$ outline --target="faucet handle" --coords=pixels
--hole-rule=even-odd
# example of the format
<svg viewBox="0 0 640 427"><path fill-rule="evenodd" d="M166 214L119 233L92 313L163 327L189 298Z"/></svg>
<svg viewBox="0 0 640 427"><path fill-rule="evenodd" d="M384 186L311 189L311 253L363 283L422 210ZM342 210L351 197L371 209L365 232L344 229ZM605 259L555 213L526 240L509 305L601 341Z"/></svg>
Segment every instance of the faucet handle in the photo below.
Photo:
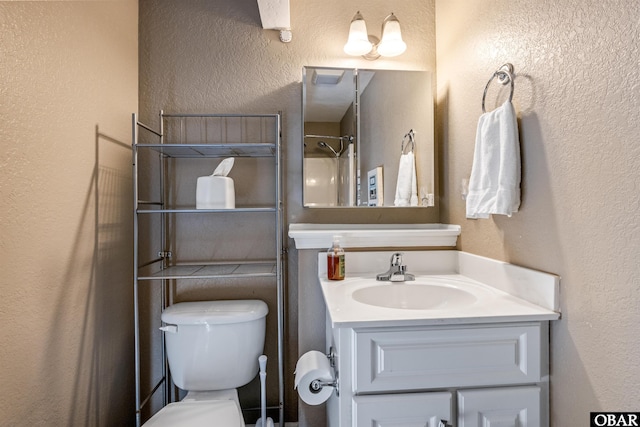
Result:
<svg viewBox="0 0 640 427"><path fill-rule="evenodd" d="M390 262L391 266L401 266L402 264L402 253L398 252L392 254Z"/></svg>
<svg viewBox="0 0 640 427"><path fill-rule="evenodd" d="M396 251L391 257L389 270L387 272L376 275L376 280L381 281L402 281L406 280L405 276L410 274L405 273L407 267L402 264L402 253Z"/></svg>

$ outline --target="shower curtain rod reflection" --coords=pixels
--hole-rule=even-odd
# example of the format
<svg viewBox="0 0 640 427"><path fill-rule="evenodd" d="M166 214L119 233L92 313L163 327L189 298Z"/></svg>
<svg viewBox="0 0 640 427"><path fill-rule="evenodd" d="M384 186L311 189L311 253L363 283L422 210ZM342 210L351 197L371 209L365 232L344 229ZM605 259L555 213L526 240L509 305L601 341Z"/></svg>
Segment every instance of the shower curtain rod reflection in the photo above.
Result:
<svg viewBox="0 0 640 427"><path fill-rule="evenodd" d="M318 135L308 134L303 136L306 138L319 138L330 139L341 140L345 140L345 139L351 142L353 141L354 137L353 135L337 136L321 135Z"/></svg>

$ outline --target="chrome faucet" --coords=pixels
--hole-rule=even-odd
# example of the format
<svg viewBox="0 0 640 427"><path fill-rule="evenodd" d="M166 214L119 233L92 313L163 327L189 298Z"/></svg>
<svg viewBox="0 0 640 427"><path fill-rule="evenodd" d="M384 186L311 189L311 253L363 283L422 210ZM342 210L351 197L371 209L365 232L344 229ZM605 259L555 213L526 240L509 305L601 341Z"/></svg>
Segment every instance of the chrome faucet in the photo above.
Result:
<svg viewBox="0 0 640 427"><path fill-rule="evenodd" d="M389 270L387 272L376 275L376 280L381 281L401 282L406 281L410 281L415 280L415 276L412 274L406 272L406 266L402 264L402 253L394 253L391 257Z"/></svg>

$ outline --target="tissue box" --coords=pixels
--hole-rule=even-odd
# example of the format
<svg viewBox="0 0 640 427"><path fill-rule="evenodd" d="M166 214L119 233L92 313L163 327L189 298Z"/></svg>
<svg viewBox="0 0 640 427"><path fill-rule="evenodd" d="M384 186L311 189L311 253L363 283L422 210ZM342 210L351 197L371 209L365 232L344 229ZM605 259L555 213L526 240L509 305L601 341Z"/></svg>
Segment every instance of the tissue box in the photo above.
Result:
<svg viewBox="0 0 640 427"><path fill-rule="evenodd" d="M233 179L225 176L205 176L197 178L196 195L196 209L235 209L235 192Z"/></svg>

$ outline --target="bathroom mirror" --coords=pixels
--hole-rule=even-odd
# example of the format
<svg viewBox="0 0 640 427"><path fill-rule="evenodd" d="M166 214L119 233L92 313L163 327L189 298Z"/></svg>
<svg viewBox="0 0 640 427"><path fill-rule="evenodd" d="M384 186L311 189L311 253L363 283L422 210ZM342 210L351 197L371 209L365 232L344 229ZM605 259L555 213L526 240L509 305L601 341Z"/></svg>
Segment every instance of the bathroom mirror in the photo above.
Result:
<svg viewBox="0 0 640 427"><path fill-rule="evenodd" d="M431 73L419 71L374 70L319 67L303 67L303 190L304 206L312 208L343 207L356 207L433 206L434 192L434 123Z"/></svg>

